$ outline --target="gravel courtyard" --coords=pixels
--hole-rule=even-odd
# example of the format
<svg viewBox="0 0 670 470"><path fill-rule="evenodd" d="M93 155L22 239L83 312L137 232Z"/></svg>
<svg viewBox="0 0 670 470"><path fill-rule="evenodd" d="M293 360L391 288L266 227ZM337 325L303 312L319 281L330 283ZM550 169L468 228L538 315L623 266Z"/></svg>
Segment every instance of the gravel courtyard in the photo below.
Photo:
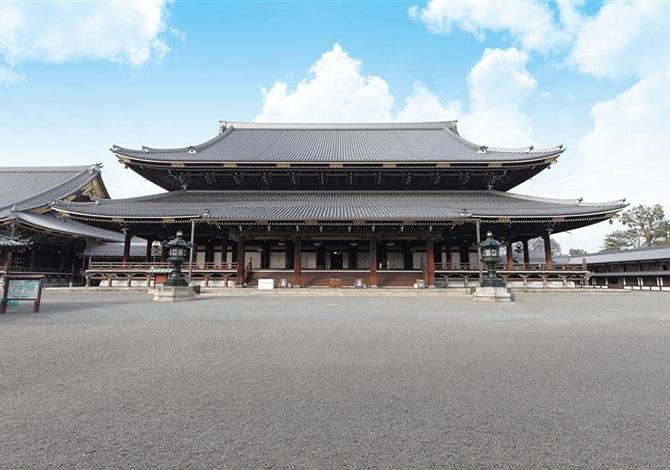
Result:
<svg viewBox="0 0 670 470"><path fill-rule="evenodd" d="M0 468L56 467L69 468L153 467L170 468L308 468L509 467L668 468L670 462L670 295L658 293L612 294L521 294L514 305L482 305L467 298L367 297L205 297L187 304L154 304L146 294L48 292L43 298L43 314L0 314Z"/></svg>

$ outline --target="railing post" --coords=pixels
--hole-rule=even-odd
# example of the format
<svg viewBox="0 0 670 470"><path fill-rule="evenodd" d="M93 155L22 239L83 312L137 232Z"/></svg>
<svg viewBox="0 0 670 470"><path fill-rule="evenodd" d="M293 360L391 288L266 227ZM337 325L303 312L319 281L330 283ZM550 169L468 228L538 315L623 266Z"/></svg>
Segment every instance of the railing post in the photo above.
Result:
<svg viewBox="0 0 670 470"><path fill-rule="evenodd" d="M426 239L426 252L427 282L427 287L435 287L435 260L434 243L433 236L429 235Z"/></svg>
<svg viewBox="0 0 670 470"><path fill-rule="evenodd" d="M369 260L370 278L370 287L375 288L377 287L378 279L377 272L378 268L377 263L377 237L373 235L370 239L370 245L369 249L370 253L369 256L370 262Z"/></svg>
<svg viewBox="0 0 670 470"><path fill-rule="evenodd" d="M244 237L240 234L238 238L237 247L237 265L236 276L237 278L236 287L243 287L244 280L245 274L244 255L245 251L245 242Z"/></svg>

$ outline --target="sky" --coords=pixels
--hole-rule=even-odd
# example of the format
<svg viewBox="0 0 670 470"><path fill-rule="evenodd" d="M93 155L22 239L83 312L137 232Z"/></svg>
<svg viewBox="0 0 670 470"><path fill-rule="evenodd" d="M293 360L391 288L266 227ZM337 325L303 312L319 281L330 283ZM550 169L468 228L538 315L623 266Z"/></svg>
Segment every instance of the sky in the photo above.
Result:
<svg viewBox="0 0 670 470"><path fill-rule="evenodd" d="M599 202L624 198L632 204L661 204L670 212L670 159L664 145L670 130L670 2L535 2L516 0L373 2L187 2L160 0L76 2L0 2L0 165L72 165L104 163L103 176L113 198L155 193L161 190L120 165L108 149L115 144L127 147L182 147L203 142L216 134L219 121L312 122L364 122L458 120L461 135L483 146L546 147L562 144L568 148L556 165L514 189L516 193ZM566 252L568 248L600 249L604 235L620 226L604 223L555 236Z"/></svg>

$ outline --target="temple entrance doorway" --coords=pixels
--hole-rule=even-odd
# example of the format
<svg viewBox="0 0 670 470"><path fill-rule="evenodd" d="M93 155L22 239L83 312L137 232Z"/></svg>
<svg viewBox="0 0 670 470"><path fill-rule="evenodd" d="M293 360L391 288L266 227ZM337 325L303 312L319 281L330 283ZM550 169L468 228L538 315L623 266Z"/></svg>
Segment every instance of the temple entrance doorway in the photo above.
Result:
<svg viewBox="0 0 670 470"><path fill-rule="evenodd" d="M343 252L341 251L331 251L330 256L330 269L343 269Z"/></svg>

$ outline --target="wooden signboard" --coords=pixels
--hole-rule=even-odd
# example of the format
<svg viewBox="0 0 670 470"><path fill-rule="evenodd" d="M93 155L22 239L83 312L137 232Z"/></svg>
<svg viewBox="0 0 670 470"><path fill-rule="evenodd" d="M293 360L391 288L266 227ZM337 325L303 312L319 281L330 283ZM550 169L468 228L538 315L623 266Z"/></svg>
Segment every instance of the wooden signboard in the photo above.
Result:
<svg viewBox="0 0 670 470"><path fill-rule="evenodd" d="M42 282L43 276L37 275L10 275L5 276L4 281L3 292L0 309L0 313L6 313L7 309L9 303L17 303L21 301L33 301L33 313L38 312L40 307L42 288Z"/></svg>

